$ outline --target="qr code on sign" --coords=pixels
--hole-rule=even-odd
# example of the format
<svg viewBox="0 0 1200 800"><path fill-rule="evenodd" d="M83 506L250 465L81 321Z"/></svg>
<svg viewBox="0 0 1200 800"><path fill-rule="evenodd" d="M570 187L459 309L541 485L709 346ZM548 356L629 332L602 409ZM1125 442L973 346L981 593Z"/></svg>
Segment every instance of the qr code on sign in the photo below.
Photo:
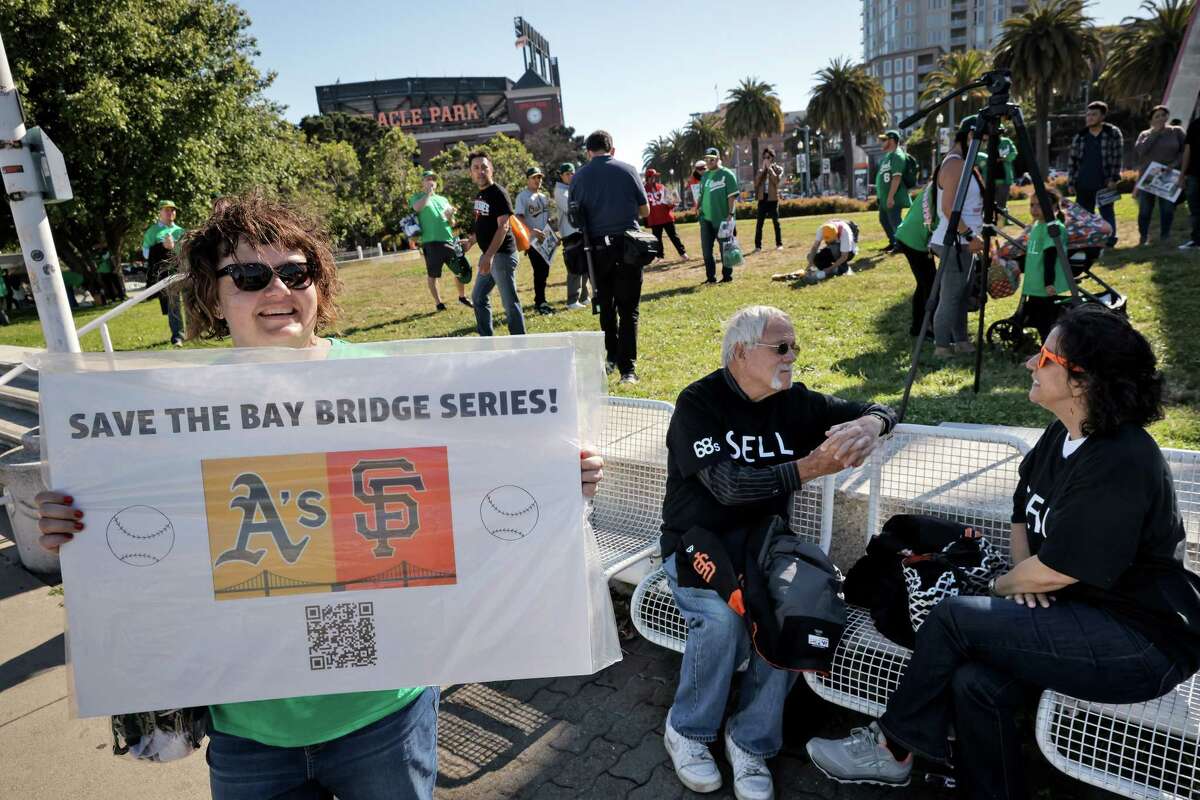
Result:
<svg viewBox="0 0 1200 800"><path fill-rule="evenodd" d="M377 665L376 632L372 602L352 602L334 604L305 606L310 670L318 670L373 666Z"/></svg>

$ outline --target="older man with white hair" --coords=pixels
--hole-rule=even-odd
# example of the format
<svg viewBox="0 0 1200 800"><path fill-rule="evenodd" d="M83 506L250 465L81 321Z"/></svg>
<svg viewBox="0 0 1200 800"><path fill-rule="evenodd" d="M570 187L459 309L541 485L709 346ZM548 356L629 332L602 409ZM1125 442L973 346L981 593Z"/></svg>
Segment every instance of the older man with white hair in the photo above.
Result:
<svg viewBox="0 0 1200 800"><path fill-rule="evenodd" d="M878 442L897 422L893 411L881 405L844 400L815 392L792 380L796 350L794 325L784 311L766 305L740 309L726 323L722 351L722 367L686 387L678 398L668 433L668 471L661 543L664 567L677 604L689 628L677 692L666 722L664 740L681 783L695 792L712 792L721 787L721 777L707 745L717 739L734 673L749 658L736 709L725 728L725 751L733 769L735 796L740 800L773 798L773 783L765 762L781 749L783 703L797 675L774 668L754 652L742 618L713 590L680 585L681 539L695 527L716 533L728 551L740 546L731 533L776 515L787 520L791 494L806 482L862 463ZM741 563L741 553L729 552L732 563Z"/></svg>

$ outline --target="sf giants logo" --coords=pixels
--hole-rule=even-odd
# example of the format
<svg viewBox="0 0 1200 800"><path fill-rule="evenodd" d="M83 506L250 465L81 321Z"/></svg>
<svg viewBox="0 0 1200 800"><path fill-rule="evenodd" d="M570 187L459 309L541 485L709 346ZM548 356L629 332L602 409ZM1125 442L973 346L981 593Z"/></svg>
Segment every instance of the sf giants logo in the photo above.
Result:
<svg viewBox="0 0 1200 800"><path fill-rule="evenodd" d="M706 553L697 552L693 559L693 567L697 574L706 582L711 583L712 579L715 574L716 566Z"/></svg>
<svg viewBox="0 0 1200 800"><path fill-rule="evenodd" d="M356 532L368 540L377 541L372 554L378 558L389 558L395 553L389 539L409 539L417 533L420 527L419 503L412 495L412 491L424 491L425 485L421 475L413 473L413 463L403 458L359 461L352 469L352 487L354 496L363 504L374 506L373 519L366 513L356 513L354 517ZM389 492L392 487L399 490Z"/></svg>

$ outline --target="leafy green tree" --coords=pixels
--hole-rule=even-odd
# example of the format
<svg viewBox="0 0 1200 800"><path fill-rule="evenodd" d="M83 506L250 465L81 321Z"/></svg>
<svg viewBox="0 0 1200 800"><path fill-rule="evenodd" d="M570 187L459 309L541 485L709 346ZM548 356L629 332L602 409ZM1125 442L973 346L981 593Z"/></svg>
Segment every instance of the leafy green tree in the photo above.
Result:
<svg viewBox="0 0 1200 800"><path fill-rule="evenodd" d="M524 144L544 170L548 181L561 163L582 164L586 159L583 136L576 135L574 127L565 126L555 126L537 132L525 140Z"/></svg>
<svg viewBox="0 0 1200 800"><path fill-rule="evenodd" d="M138 247L143 229L153 221L158 198L170 198L181 206L180 222L186 227L209 213L213 196L240 190L250 183L285 186L296 181L295 170L303 166L299 138L286 129L278 109L261 94L273 78L255 69L256 44L247 33L250 21L243 11L227 0L191 0L185 3L162 3L151 0L8 0L0 5L0 28L29 123L42 126L63 150L76 200L51 207L61 257L73 268L89 274L92 244L103 241L114 254L124 255Z"/></svg>
<svg viewBox="0 0 1200 800"><path fill-rule="evenodd" d="M333 112L326 114L310 115L301 119L299 126L309 141L322 142L344 141L352 146L361 163L366 163L371 149L379 143L390 129L380 125L373 117L339 112Z"/></svg>
<svg viewBox="0 0 1200 800"><path fill-rule="evenodd" d="M294 189L284 193L285 199L324 219L333 240L347 246L370 243L383 226L383 222L373 206L364 197L362 167L352 146L344 141L310 143L304 152L298 169L299 185Z"/></svg>
<svg viewBox="0 0 1200 800"><path fill-rule="evenodd" d="M853 145L857 133L875 134L883 131L887 114L884 104L884 91L879 81L868 73L864 65L852 63L849 59L839 57L832 60L829 65L816 73L817 84L812 91L806 114L807 121L815 128L836 131L841 135L843 154L843 172L848 195L854 186Z"/></svg>
<svg viewBox="0 0 1200 800"><path fill-rule="evenodd" d="M1136 111L1145 111L1162 97L1177 56L1182 47L1188 23L1194 8L1194 0L1143 0L1140 8L1149 15L1145 17L1128 16L1106 39L1106 63L1100 81L1103 93L1116 103Z"/></svg>
<svg viewBox="0 0 1200 800"><path fill-rule="evenodd" d="M1086 0L1032 0L1027 10L1004 21L1003 31L994 51L995 67L1011 69L1015 91L1033 96L1035 109L1035 147L1038 165L1044 170L1049 162L1048 120L1055 90L1065 93L1074 89L1080 82L1091 79L1093 66L1103 57L1100 38L1086 12Z"/></svg>
<svg viewBox="0 0 1200 800"><path fill-rule="evenodd" d="M692 163L703 157L705 150L711 147L716 147L724 153L728 148L730 143L729 136L719 115L715 114L705 114L694 117L683 130L681 143L686 162Z"/></svg>
<svg viewBox="0 0 1200 800"><path fill-rule="evenodd" d="M754 175L758 175L760 154L759 141L760 136L782 133L784 129L784 118L779 98L772 84L761 81L754 77L743 78L738 87L729 91L727 96L730 102L725 111L725 128L732 139L749 138L751 143L752 159Z"/></svg>
<svg viewBox="0 0 1200 800"><path fill-rule="evenodd" d="M468 145L462 142L457 142L434 157L431 168L438 173L443 188L442 192L456 208L456 229L461 234L469 233L473 228L473 202L478 189L471 177L467 157L471 152L478 151L487 153L494 167L494 181L508 192L514 203L516 194L526 186L526 169L538 166L533 154L518 140L499 134L483 145Z"/></svg>
<svg viewBox="0 0 1200 800"><path fill-rule="evenodd" d="M925 105L966 86L976 81L991 68L991 56L985 51L975 50L944 53L939 57L935 69L928 73L923 80L923 87L919 97L919 104ZM951 100L946 107L945 118L952 131L961 118L973 112L984 104L990 93L984 88L976 88ZM937 113L926 116L923 125L926 136L935 135Z"/></svg>
<svg viewBox="0 0 1200 800"><path fill-rule="evenodd" d="M417 162L419 147L414 137L395 127L388 130L380 140L369 150L365 163L361 185L365 201L369 202L375 213L381 220L383 230L392 234L398 232L399 220L411 211L407 202L420 188L420 176L423 169Z"/></svg>

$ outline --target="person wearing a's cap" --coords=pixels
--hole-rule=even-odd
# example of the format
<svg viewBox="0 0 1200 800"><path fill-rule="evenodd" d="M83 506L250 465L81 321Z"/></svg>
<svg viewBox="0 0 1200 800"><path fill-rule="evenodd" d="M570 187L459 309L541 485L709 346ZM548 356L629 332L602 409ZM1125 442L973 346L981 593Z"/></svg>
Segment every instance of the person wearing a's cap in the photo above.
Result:
<svg viewBox="0 0 1200 800"><path fill-rule="evenodd" d="M575 164L564 161L556 170L557 180L554 189L554 201L558 213L557 228L562 244L563 260L567 270L567 309L576 310L587 308L593 293L590 288L590 277L588 273L582 233L570 220L570 188L575 172ZM598 315L598 308L593 307L593 313Z"/></svg>
<svg viewBox="0 0 1200 800"><path fill-rule="evenodd" d="M174 271L173 251L185 233L184 229L175 223L177 207L173 201L164 198L158 202L158 218L144 233L141 251L147 263L147 286L157 282ZM184 323L178 295L174 293L159 292L158 296L161 313L167 316L172 345L182 346L184 339Z"/></svg>
<svg viewBox="0 0 1200 800"><path fill-rule="evenodd" d="M544 175L539 167L529 167L526 171L527 185L517 196L515 203L515 215L529 228L532 239L531 247L526 251L532 267L534 283L534 310L539 314L544 315L554 313L546 298L546 286L548 281L550 266L539 250L537 245L553 234L549 226L549 197L541 191Z"/></svg>
<svg viewBox="0 0 1200 800"><path fill-rule="evenodd" d="M647 221L658 242L659 258L665 258L663 235L665 231L681 259L688 260L686 250L675 229L673 209L678 201L678 197L673 190L663 185L659 180L659 172L653 168L646 168L644 185L650 209L650 213Z"/></svg>
<svg viewBox="0 0 1200 800"><path fill-rule="evenodd" d="M455 210L447 198L437 193L438 176L433 170L427 169L422 172L422 191L413 195L408 202L415 212L421 229L421 247L426 268L428 289L435 302L436 311L445 311L446 307L440 295L440 280L444 266L452 264L462 251L458 239L453 230L453 217ZM465 295L465 284L455 275L459 303L469 309L473 304Z"/></svg>
<svg viewBox="0 0 1200 800"><path fill-rule="evenodd" d="M898 130L889 130L879 136L882 153L876 176L876 187L880 222L888 238L888 244L883 252L891 252L895 247L895 231L899 226L903 218L903 210L909 207L911 203L907 190L903 185L903 176L907 162L907 155L900 146L901 136Z"/></svg>
<svg viewBox="0 0 1200 800"><path fill-rule="evenodd" d="M707 169L704 159L700 159L695 162L693 166L693 171L687 183L690 191L693 205L698 206L700 186L702 182L703 176Z"/></svg>
<svg viewBox="0 0 1200 800"><path fill-rule="evenodd" d="M700 209L699 218L701 245L706 271L705 284L716 283L716 264L713 254L714 243L719 247L718 234L722 223L728 221L731 225L734 219L739 188L736 174L727 167L722 166L720 150L711 146L705 152L704 158L706 169L700 187L698 204ZM732 267L725 267L723 257L721 283L732 282Z"/></svg>
<svg viewBox="0 0 1200 800"><path fill-rule="evenodd" d="M964 206L956 235L951 236L951 247L945 247L949 222L972 135L973 117L967 117L960 125L951 149L938 168L935 181L938 218L938 224L929 238L929 244L940 263L937 280L939 299L933 322L936 357L946 358L956 353L968 354L975 352L967 328L966 283L973 254L982 252L983 244L980 233L983 223L983 179L977 167L971 166Z"/></svg>

